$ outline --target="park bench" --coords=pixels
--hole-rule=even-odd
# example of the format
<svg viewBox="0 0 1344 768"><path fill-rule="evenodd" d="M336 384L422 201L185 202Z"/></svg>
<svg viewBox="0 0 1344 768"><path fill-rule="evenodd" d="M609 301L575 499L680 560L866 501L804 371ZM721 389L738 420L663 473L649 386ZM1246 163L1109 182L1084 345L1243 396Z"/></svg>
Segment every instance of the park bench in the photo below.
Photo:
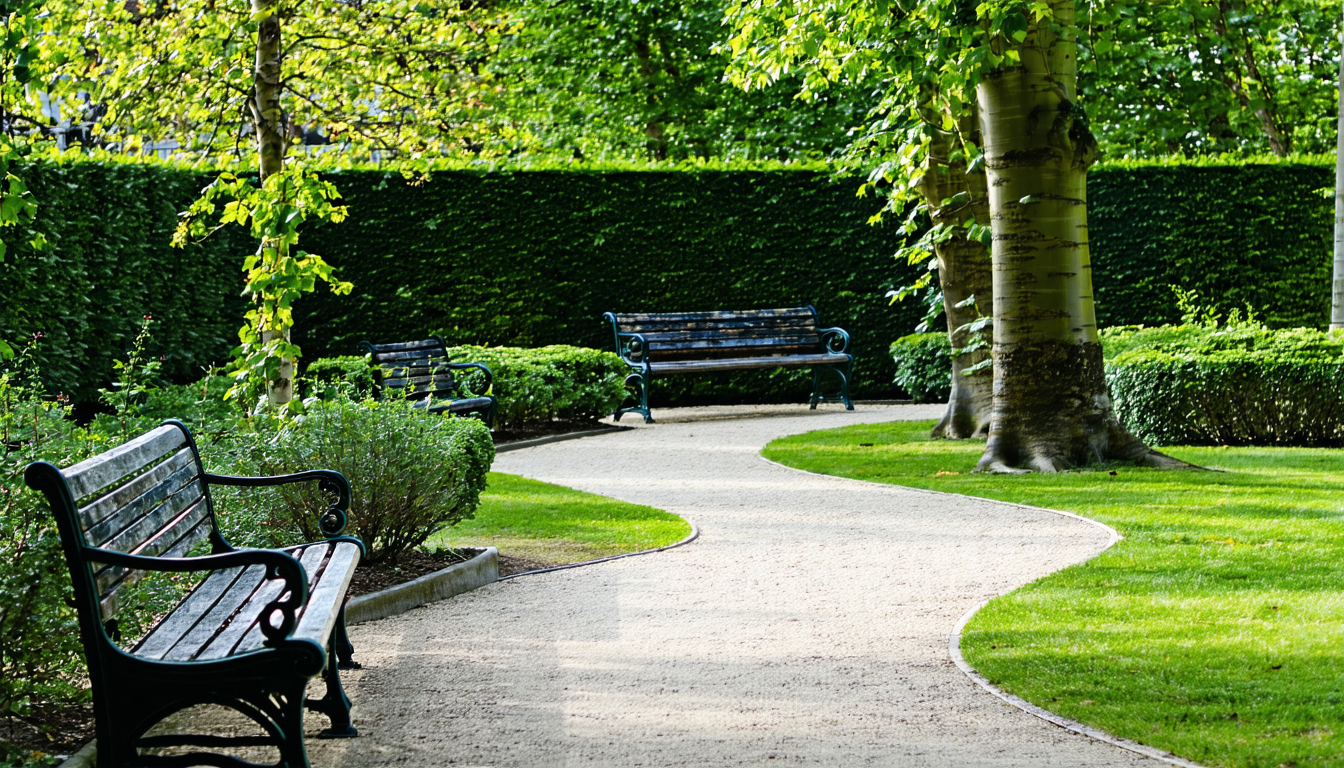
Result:
<svg viewBox="0 0 1344 768"><path fill-rule="evenodd" d="M331 722L323 737L340 738L356 736L338 668L356 668L344 624L345 593L365 547L358 539L341 535L350 499L349 484L340 473L324 469L273 477L233 477L205 473L193 438L181 422L170 421L109 451L64 468L35 461L25 469L26 484L44 494L55 517L70 574L90 679L100 768L136 765L254 765L225 754L141 754L140 750L161 748L271 746L279 751L278 767L307 768L303 721L304 708L322 712ZM317 519L326 540L278 550L233 548L218 531L210 490L211 485L258 487L314 480L334 502ZM153 572L201 574L198 584L141 638L122 647L118 616L131 600L134 583ZM146 734L154 725L177 712L204 703L235 709L258 724L265 735ZM325 682L325 696L317 700L304 695L309 681L320 674ZM209 554L195 554L208 543Z"/></svg>
<svg viewBox="0 0 1344 768"><path fill-rule="evenodd" d="M358 348L369 355L374 371L376 388L380 395L383 389L394 390L414 401L413 406L432 412L479 416L488 426L492 426L497 404L496 399L490 395L463 394L463 388L453 371L475 370L484 378L484 391L488 393L492 387L492 373L488 366L475 362L453 363L448 360L446 347L441 338L435 336L424 340L398 343L378 344L361 341Z"/></svg>
<svg viewBox="0 0 1344 768"><path fill-rule="evenodd" d="M615 411L616 421L626 412L643 413L646 422L653 422L648 405L648 386L653 376L780 367L811 367L812 375L811 409L821 402L843 402L848 410L854 409L848 390L853 358L848 352L849 335L841 328L820 328L816 310L811 306L787 309L663 313L603 314L613 327L617 352L632 370L625 382L634 389L638 404ZM840 379L838 395L826 396L820 388L822 371L833 371Z"/></svg>

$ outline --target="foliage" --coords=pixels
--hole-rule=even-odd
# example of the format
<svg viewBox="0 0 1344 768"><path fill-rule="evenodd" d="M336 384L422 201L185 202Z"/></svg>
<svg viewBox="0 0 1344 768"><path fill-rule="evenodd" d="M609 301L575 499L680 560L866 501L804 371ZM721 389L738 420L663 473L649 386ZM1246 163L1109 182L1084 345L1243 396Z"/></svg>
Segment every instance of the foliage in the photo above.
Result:
<svg viewBox="0 0 1344 768"><path fill-rule="evenodd" d="M360 288L348 297L316 293L295 307L295 342L311 357L348 354L375 329L384 338L413 338L439 327L450 343L528 346L563 343L611 350L610 331L598 319L603 312L625 308L678 310L816 304L825 322L851 331L857 356L855 395L887 396L895 371L884 347L916 326L924 309L906 301L889 309L877 293L912 280L915 270L889 260L901 237L887 228L865 226L881 203L853 197L856 179L829 179L817 172L728 170L722 164L660 172L628 163L590 171L487 169L441 171L415 186L383 170L333 172L351 216L338 227L319 224L303 235L309 249L323 254ZM151 356L164 356L162 374L171 381L193 381L208 364L225 361L244 307L237 255L254 249L237 226L179 252L166 246L177 216L209 178L195 171L110 161L30 165L23 174L44 201L37 225L55 245L50 254L18 242L0 268L0 339L47 334L37 353L48 389L91 401L137 332L133 319L151 313L157 320ZM1117 163L1090 174L1089 192L1093 277L1101 326L1179 322L1182 313L1169 284L1217 299L1223 312L1249 305L1272 327L1324 325L1328 318L1328 284L1331 201L1312 192L1331 184L1333 163L1306 158L1299 164ZM791 371L766 374L667 378L654 387L655 407L668 403L791 398L807 386Z"/></svg>
<svg viewBox="0 0 1344 768"><path fill-rule="evenodd" d="M378 402L339 395L327 401L310 401L301 419L261 422L256 433L241 435L233 453L246 474L276 475L317 468L338 470L350 480L354 494L347 532L362 539L368 548L368 561L395 560L400 553L424 543L433 533L472 516L495 452L489 431L481 421L423 413L401 400ZM264 519L273 545L322 538L317 522L324 503L314 483L285 486L272 497L264 494L232 493L222 503L224 518L235 512L247 520Z"/></svg>
<svg viewBox="0 0 1344 768"><path fill-rule="evenodd" d="M1336 687L1344 668L1335 627L1344 619L1341 523L1336 450L1261 448L1164 448L1181 460L1222 471L1153 471L1114 465L1107 470L1005 478L970 472L984 447L979 441L929 440L930 422L893 423L815 432L775 441L763 451L767 457L800 469L1072 512L1115 526L1124 538L1103 554L992 601L969 622L961 644L968 661L991 681L1037 705L1111 733L1163 749L1208 766L1344 765L1337 739L1344 728Z"/></svg>
<svg viewBox="0 0 1344 768"><path fill-rule="evenodd" d="M374 386L374 371L367 356L352 355L314 359L306 366L304 376L309 392L318 396L324 396L330 388L344 386L355 392L362 393L371 393Z"/></svg>
<svg viewBox="0 0 1344 768"><path fill-rule="evenodd" d="M458 362L479 362L488 365L493 375L493 394L498 400L496 427L505 429L529 422L548 422L553 419L582 420L596 419L613 413L627 395L623 380L629 369L616 353L559 345L553 345L532 349L505 347L456 347L448 349L449 359Z"/></svg>
<svg viewBox="0 0 1344 768"><path fill-rule="evenodd" d="M951 384L951 345L946 333L922 333L902 337L891 344L890 352L896 364L895 383L907 392L911 398L919 402L946 402L950 394Z"/></svg>
<svg viewBox="0 0 1344 768"><path fill-rule="evenodd" d="M718 0L661 0L633 3L623 0L527 0L506 6L516 25L488 66L506 84L499 92L498 118L517 126L516 145L528 151L559 151L579 157L645 157L682 160L691 157L789 158L828 155L848 142L847 130L860 122L867 107L858 89L825 94L808 102L794 98L799 84L796 77L770 88L746 93L722 81L728 57L711 49L722 35L723 3Z"/></svg>
<svg viewBox="0 0 1344 768"><path fill-rule="evenodd" d="M1182 0L1131 4L1111 20L1090 24L1082 53L1080 84L1092 126L1106 154L1114 156L1159 156L1175 153L1200 154L1308 151L1333 153L1338 105L1336 99L1340 15L1336 7L1311 0L1227 0L1215 3Z"/></svg>
<svg viewBox="0 0 1344 768"><path fill-rule="evenodd" d="M83 673L78 633L70 630L75 625L74 610L67 605L69 582L59 538L43 499L24 484L22 474L27 463L42 460L62 465L78 461L90 454L87 442L68 418L65 406L42 398L29 346L0 375L0 530L0 714L23 715L39 702L81 700L88 696L77 683Z"/></svg>
<svg viewBox="0 0 1344 768"><path fill-rule="evenodd" d="M692 526L683 519L668 512L503 473L491 472L475 517L431 538L429 545L461 547L496 546L504 554L552 563L566 563L641 551L673 544L690 534Z"/></svg>
<svg viewBox="0 0 1344 768"><path fill-rule="evenodd" d="M491 86L488 75L479 71L479 57L492 50L503 30L488 3L469 7L445 0L387 0L366 5L330 0L280 0L259 3L260 13L249 2L218 3L213 0L175 0L156 4L146 13L138 3L52 3L49 26L63 33L44 40L47 78L67 77L66 90L84 88L109 109L100 122L98 140L116 142L121 150L138 149L145 141L177 140L187 151L240 158L255 139L244 126L275 121L286 142L336 143L365 158L370 151L437 154L459 148L479 132L480 95ZM257 32L268 20L278 20L282 45L278 62L278 115L266 115L256 102Z"/></svg>
<svg viewBox="0 0 1344 768"><path fill-rule="evenodd" d="M857 362L852 392L863 398L889 391L892 369L884 346L915 324L918 307L888 308L878 294L891 275L890 253L900 240L890 229L865 225L880 203L854 198L854 182L803 171L754 172L689 169L657 172L441 172L413 187L394 174L346 173L337 180L353 215L339 227L318 227L307 241L359 287L349 296L315 295L296 310L296 342L312 355L348 354L376 331L375 341L419 338L438 330L448 344L529 347L562 344L614 350L610 327L599 318L606 311L682 311L816 305L824 324L849 330ZM756 401L796 401L807 393L806 371L771 371L769 375L667 377L653 387L655 408L668 401L703 402L725 397Z"/></svg>
<svg viewBox="0 0 1344 768"><path fill-rule="evenodd" d="M242 294L251 302L233 365L237 383L228 396L251 400L247 395L262 397L284 386L284 362L297 359L302 351L289 340L293 321L292 304L304 293L313 293L318 282L325 282L336 294L349 294L353 285L336 279L333 268L319 255L296 250L299 227L310 218L338 223L346 217L346 207L333 204L340 196L334 185L313 174L288 169L272 173L259 185L229 173L221 174L189 208L174 234L173 245L183 247L190 236L202 237L208 232L204 219L214 215L219 197L227 199L219 218L219 227L232 223L250 227L252 237L261 243L257 251L242 261L247 284ZM287 397L271 405L288 405Z"/></svg>
<svg viewBox="0 0 1344 768"><path fill-rule="evenodd" d="M121 162L43 162L24 166L20 172L35 196L43 200L34 225L49 238L51 250L40 250L25 242L12 243L8 256L0 265L0 338L16 339L42 332L44 341L33 351L47 391L68 393L75 402L96 400L98 388L107 386L114 361L129 351L143 315L157 319L153 341L145 348L148 357L163 358L160 374L172 381L185 382L199 378L203 369L227 359L245 303L238 296L243 287L237 254L245 252L243 232L224 232L202 244L179 250L168 247L177 217L207 181L194 172Z"/></svg>
<svg viewBox="0 0 1344 768"><path fill-rule="evenodd" d="M1344 338L1312 329L1269 330L1251 322L1222 327L1213 325L1113 329L1105 335L1117 350L1108 354L1107 377L1117 410L1131 429L1146 439L1160 444L1344 446L1344 398L1340 394L1344 378Z"/></svg>

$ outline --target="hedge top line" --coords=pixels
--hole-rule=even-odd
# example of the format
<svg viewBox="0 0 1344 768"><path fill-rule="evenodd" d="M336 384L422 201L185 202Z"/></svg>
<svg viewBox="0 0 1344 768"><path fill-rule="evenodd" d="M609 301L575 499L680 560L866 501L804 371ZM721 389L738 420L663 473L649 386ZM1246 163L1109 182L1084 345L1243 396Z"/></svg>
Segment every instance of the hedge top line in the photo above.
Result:
<svg viewBox="0 0 1344 768"><path fill-rule="evenodd" d="M691 160L658 162L641 160L579 160L555 157L470 159L462 158L423 159L403 164L354 162L348 156L328 154L306 158L305 167L327 173L358 172L382 172L391 176L404 175L409 180L419 174L445 172L482 174L543 173L607 174L614 173L702 173L733 172L830 174L842 178L861 178L860 174L828 160L811 158L793 161ZM1216 156L1173 156L1162 158L1118 158L1099 162L1091 171L1132 170L1148 168L1228 168L1262 166L1304 166L1316 168L1334 168L1334 155L1312 154L1235 156L1224 154ZM238 173L237 164L211 163L207 159L183 159L125 155L99 150L69 150L59 155L38 147L29 161L65 165L80 163L158 166L207 174L228 170Z"/></svg>

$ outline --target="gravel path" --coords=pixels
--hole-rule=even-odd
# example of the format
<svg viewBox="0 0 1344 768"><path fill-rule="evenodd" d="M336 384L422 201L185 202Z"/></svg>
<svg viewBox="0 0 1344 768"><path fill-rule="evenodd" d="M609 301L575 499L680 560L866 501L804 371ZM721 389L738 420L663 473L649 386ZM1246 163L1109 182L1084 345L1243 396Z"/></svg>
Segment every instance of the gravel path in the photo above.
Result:
<svg viewBox="0 0 1344 768"><path fill-rule="evenodd" d="M809 475L769 464L757 452L775 437L854 423L935 417L938 406L867 406L848 413L833 405L811 412L802 406L661 410L649 427L500 454L495 469L669 510L701 526L697 542L666 552L502 582L408 614L351 628L363 669L345 677L361 738L337 742L309 741L314 766L494 766L499 768L788 766L968 768L972 766L1160 766L1156 761L1066 732L1008 706L971 683L948 658L948 639L959 618L984 600L1099 552L1108 543L1106 532L1081 520L992 502ZM322 727L322 717L309 715L310 728Z"/></svg>

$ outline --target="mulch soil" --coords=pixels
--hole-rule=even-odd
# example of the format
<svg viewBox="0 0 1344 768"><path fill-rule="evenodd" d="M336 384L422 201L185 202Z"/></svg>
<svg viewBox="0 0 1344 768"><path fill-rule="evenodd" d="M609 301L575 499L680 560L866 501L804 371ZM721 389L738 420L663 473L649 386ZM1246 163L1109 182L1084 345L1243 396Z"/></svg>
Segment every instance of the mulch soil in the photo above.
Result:
<svg viewBox="0 0 1344 768"><path fill-rule="evenodd" d="M494 430L493 437L496 445L576 432L589 431L601 429L607 426L595 420L554 420L549 422L528 422L520 425Z"/></svg>

